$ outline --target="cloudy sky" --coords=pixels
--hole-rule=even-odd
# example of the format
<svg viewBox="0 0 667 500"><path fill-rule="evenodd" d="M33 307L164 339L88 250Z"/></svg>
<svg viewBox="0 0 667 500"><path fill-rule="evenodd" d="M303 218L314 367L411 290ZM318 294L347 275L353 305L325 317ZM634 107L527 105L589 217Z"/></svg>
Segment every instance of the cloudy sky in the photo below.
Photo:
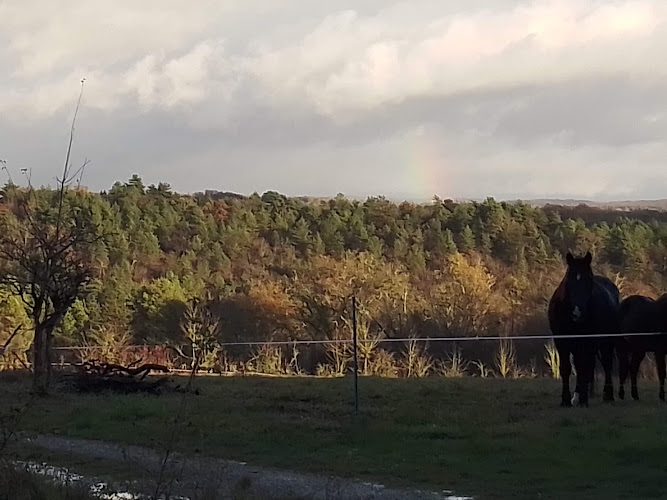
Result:
<svg viewBox="0 0 667 500"><path fill-rule="evenodd" d="M69 126L82 76L86 81L75 141L74 162L91 159L83 183L98 191L137 172L147 183L168 182L181 193L213 189L250 193L274 189L290 195L381 195L411 199L481 197L511 198L566 197L607 200L667 197L667 10L665 0L410 0L359 0L350 3L330 0L196 0L113 0L5 0L0 3L0 135L0 155L18 181L20 168L31 167L33 183L50 184L61 168Z"/></svg>

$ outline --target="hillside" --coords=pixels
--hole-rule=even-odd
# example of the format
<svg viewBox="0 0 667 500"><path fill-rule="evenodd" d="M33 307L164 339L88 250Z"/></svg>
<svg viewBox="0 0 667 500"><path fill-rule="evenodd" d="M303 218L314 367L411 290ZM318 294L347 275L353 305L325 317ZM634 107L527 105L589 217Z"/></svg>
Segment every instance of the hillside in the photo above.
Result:
<svg viewBox="0 0 667 500"><path fill-rule="evenodd" d="M147 186L136 176L125 183L116 183L105 193L70 191L67 202L73 212L96 226L101 240L88 250L94 281L74 304L59 329L58 343L69 345L118 345L142 343L185 343L182 323L195 298L208 296L220 326L219 339L232 341L336 338L349 335L350 295L357 295L365 335L397 337L415 335L486 335L500 332L531 333L546 331L545 304L563 274L563 255L569 250L576 253L593 252L595 269L617 280L624 294L640 291L656 296L667 284L667 212L648 210L622 212L602 206L563 206L514 203L493 201L458 203L448 200L427 204L395 203L379 197L356 202L341 196L332 199L290 198L273 191L249 196L212 192L189 195L174 193L167 184ZM9 288L0 288L4 314L0 321L0 338L8 336L18 322L27 321L22 304ZM0 205L6 231L27 222L18 202L29 194L22 189L5 189ZM35 195L45 203L53 193L41 189Z"/></svg>

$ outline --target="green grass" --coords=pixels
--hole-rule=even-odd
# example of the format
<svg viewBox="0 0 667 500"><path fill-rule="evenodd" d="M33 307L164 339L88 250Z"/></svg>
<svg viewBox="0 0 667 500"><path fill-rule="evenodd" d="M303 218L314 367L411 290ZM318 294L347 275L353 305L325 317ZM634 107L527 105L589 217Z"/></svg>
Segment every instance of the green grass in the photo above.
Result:
<svg viewBox="0 0 667 500"><path fill-rule="evenodd" d="M643 402L622 401L609 405L596 398L589 409L560 409L560 383L554 380L442 379L360 379L361 416L352 416L352 379L341 379L232 377L197 379L202 394L190 397L187 411L180 421L178 448L183 451L245 461L253 464L376 480L389 485L448 489L482 498L667 498L663 487L667 464L667 407L658 403L656 383L649 382L640 388ZM37 402L21 423L22 429L159 447L165 442L182 395L154 396L80 395L62 394ZM21 400L27 381L0 381L0 396L4 402Z"/></svg>

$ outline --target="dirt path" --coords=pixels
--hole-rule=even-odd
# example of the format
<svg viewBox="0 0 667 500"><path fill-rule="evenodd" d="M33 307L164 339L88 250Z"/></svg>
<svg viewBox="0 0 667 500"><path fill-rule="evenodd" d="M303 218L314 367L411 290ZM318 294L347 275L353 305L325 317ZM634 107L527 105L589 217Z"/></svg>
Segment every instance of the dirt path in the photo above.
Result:
<svg viewBox="0 0 667 500"><path fill-rule="evenodd" d="M211 458L195 458L173 453L163 469L165 482L171 482L171 493L192 498L201 498L205 490L207 498L232 499L324 499L405 500L409 499L426 500L461 500L467 497L452 496L450 492L432 492L387 488L381 485L361 481L256 467L244 463ZM32 436L20 435L18 441L44 449L59 452L67 452L83 456L126 463L130 462L150 471L152 476L158 478L165 454L152 449L93 440L47 435Z"/></svg>

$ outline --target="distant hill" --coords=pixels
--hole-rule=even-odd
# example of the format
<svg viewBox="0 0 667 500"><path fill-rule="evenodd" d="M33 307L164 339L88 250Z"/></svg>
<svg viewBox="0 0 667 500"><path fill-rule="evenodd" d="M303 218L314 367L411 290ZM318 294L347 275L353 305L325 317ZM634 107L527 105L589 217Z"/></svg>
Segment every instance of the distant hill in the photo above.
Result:
<svg viewBox="0 0 667 500"><path fill-rule="evenodd" d="M650 210L667 211L667 199L647 200L624 200L604 202L586 200L564 199L533 199L529 200L520 200L524 203L539 207L543 207L549 205L572 206L587 205L587 206L605 209L626 211L635 210Z"/></svg>
<svg viewBox="0 0 667 500"><path fill-rule="evenodd" d="M570 207L576 207L582 205L602 209L624 211L644 210L667 211L667 199L647 200L624 200L603 202L581 199L538 198L534 199L498 199L498 201L521 202L537 207L553 206ZM210 190L203 192L194 193L195 196L206 196L216 199L246 199L247 195L233 192ZM405 200L420 204L428 204L433 200L417 199L410 196L388 195L383 197L391 201L398 203ZM303 195L294 197L306 202L314 202L333 199L333 196L315 196ZM483 198L456 198L451 200L456 203L475 202L482 202ZM355 195L345 195L349 200L365 201L369 196Z"/></svg>

